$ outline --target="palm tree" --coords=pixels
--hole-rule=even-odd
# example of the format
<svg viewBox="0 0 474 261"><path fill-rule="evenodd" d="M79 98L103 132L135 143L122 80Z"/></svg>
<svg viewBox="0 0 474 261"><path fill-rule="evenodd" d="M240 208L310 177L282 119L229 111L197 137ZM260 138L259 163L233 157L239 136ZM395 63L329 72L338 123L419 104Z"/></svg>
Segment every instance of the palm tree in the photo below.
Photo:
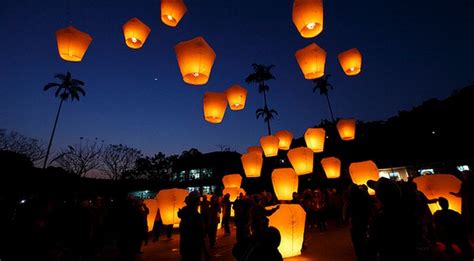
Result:
<svg viewBox="0 0 474 261"><path fill-rule="evenodd" d="M75 79L70 78L72 73L68 72L65 74L57 74L53 77L60 80L60 83L49 83L44 86L44 92L52 88L56 88L55 97L58 97L60 100L59 107L56 116L51 136L49 142L43 166L43 168L47 168L46 167L56 128L59 117L63 102L69 99L72 101L76 100L80 101L80 93L83 97L86 94L83 88L85 82Z"/></svg>
<svg viewBox="0 0 474 261"><path fill-rule="evenodd" d="M246 83L258 83L258 89L259 93L263 93L264 101L264 109L260 108L256 110L256 114L257 118L263 117L264 121L267 123L268 135L271 135L270 121L274 118L273 114L278 115L276 111L272 109L268 109L268 105L266 93L269 91L269 86L265 84L265 81L275 79L274 74L273 76L270 70L276 66L272 65L254 64L256 63L252 64L254 72L249 75L245 78Z"/></svg>
<svg viewBox="0 0 474 261"><path fill-rule="evenodd" d="M332 85L328 83L328 79L330 75L331 74L327 74L323 76L312 81L315 83L315 84L313 88L313 93L317 91L319 88L320 95L322 95L326 96L326 98L330 112L333 123L335 120L332 109L331 104L329 98L329 89L333 90L333 86Z"/></svg>

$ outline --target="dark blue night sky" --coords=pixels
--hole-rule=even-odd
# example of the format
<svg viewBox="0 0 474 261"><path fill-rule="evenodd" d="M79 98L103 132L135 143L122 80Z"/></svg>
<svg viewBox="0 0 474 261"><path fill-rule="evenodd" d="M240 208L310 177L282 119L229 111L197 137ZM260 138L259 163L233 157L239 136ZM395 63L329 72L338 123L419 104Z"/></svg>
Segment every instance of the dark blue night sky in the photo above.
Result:
<svg viewBox="0 0 474 261"><path fill-rule="evenodd" d="M308 128L329 117L326 100L317 93L312 94L312 82L305 81L294 57L294 52L314 41L327 51L326 72L332 74L331 82L335 88L331 95L336 117L353 117L363 120L382 120L394 115L400 110L409 109L432 97L442 98L474 81L474 4L472 0L362 1L325 1L324 31L314 39L303 39L296 30L291 20L292 0L187 0L188 12L176 28L166 27L160 20L160 0L71 0L65 1L3 0L0 9L0 25L2 37L0 44L0 128L18 131L24 135L48 141L58 103L52 92L44 93L42 87L53 80L53 74L70 70L75 78L85 81L87 94L80 102L66 103L62 112L54 145L54 150L79 141L79 137L104 139L106 143L123 143L140 149L148 155L156 152L175 153L194 147L204 152L217 150L217 144L225 144L241 153L248 146L257 144L260 136L266 133L264 121L255 119L255 111L264 101L256 87L245 84L244 79L252 70L251 63L275 64L274 74L277 79L270 82L269 105L280 113L272 124L273 130L288 129L298 138ZM202 35L218 54L208 84L200 87L187 85L182 81L174 51L174 44ZM237 112L227 110L223 123L216 125L208 123L203 119L202 100L204 91L223 91L235 82L250 89L246 110ZM54 32L70 23L90 35L94 38L83 61L77 64L66 63L58 57ZM137 17L151 27L151 33L142 49L132 50L125 46L121 27L131 17ZM337 53L356 46L363 53L363 66L361 74L355 77L346 77L337 63Z"/></svg>

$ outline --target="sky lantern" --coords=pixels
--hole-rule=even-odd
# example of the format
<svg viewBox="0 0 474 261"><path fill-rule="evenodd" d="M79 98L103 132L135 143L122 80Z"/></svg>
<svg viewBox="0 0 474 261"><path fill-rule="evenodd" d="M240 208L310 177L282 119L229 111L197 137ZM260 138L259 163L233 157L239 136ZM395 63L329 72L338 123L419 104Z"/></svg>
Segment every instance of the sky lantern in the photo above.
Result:
<svg viewBox="0 0 474 261"><path fill-rule="evenodd" d="M366 161L358 162L351 163L349 167L349 171L351 178L353 182L354 183L358 185L367 185L367 180L372 180L377 181L379 178L378 168L374 162L370 160ZM369 194L371 195L375 195L375 191L373 189L369 188Z"/></svg>
<svg viewBox="0 0 474 261"><path fill-rule="evenodd" d="M293 4L293 9L292 18L295 25L301 36L305 38L311 38L316 36L322 32L323 28L323 0L295 0Z"/></svg>
<svg viewBox="0 0 474 261"><path fill-rule="evenodd" d="M303 175L308 174L313 172L313 152L310 148L304 147L298 147L300 148L296 148L289 150L287 156L296 173L299 175Z"/></svg>
<svg viewBox="0 0 474 261"><path fill-rule="evenodd" d="M147 216L147 220L148 232L152 231L155 219L157 214L158 208L158 203L156 199L145 199L144 202L149 211L149 213Z"/></svg>
<svg viewBox="0 0 474 261"><path fill-rule="evenodd" d="M225 93L213 92L205 92L204 97L203 103L204 115L205 120L211 123L218 123L222 122L227 106L227 99Z"/></svg>
<svg viewBox="0 0 474 261"><path fill-rule="evenodd" d="M338 158L334 157L326 157L321 160L321 164L328 179L332 179L339 178L340 176L341 165L341 161Z"/></svg>
<svg viewBox="0 0 474 261"><path fill-rule="evenodd" d="M57 45L60 57L64 60L72 62L80 62L85 54L92 40L91 36L88 34L79 30L72 26L67 27L57 31L56 32Z"/></svg>
<svg viewBox="0 0 474 261"><path fill-rule="evenodd" d="M260 143L265 155L265 157L272 157L278 155L279 141L278 137L271 135L268 136L264 136L260 138Z"/></svg>
<svg viewBox="0 0 474 261"><path fill-rule="evenodd" d="M222 194L223 196L227 194L231 195L230 196L230 201L233 202L237 199L241 192L244 196L246 194L245 190L241 188L224 188Z"/></svg>
<svg viewBox="0 0 474 261"><path fill-rule="evenodd" d="M187 7L186 6L182 0L161 0L161 19L163 23L171 27L176 27L179 22L187 11Z"/></svg>
<svg viewBox="0 0 474 261"><path fill-rule="evenodd" d="M256 153L261 154L259 155L263 157L263 150L261 146L251 146L247 148L247 153L255 152Z"/></svg>
<svg viewBox="0 0 474 261"><path fill-rule="evenodd" d="M273 170L271 178L272 178L272 182L275 194L278 200L292 200L293 192L298 192L298 176L295 171L291 168L277 168Z"/></svg>
<svg viewBox="0 0 474 261"><path fill-rule="evenodd" d="M125 40L127 46L133 49L138 49L142 47L146 40L151 30L149 27L137 18L133 18L123 25L123 29Z"/></svg>
<svg viewBox="0 0 474 261"><path fill-rule="evenodd" d="M326 54L325 50L320 47L315 43L311 43L311 44L297 51L295 54L296 59L303 74L305 79L311 80L312 79L316 79L324 76L325 70Z"/></svg>
<svg viewBox="0 0 474 261"><path fill-rule="evenodd" d="M247 90L239 85L238 84L234 84L226 90L227 99L231 110L240 110L244 109L246 101L247 94Z"/></svg>
<svg viewBox="0 0 474 261"><path fill-rule="evenodd" d="M325 134L325 130L322 128L308 128L304 135L305 140L307 147L311 149L313 152L318 153L323 151L324 150Z"/></svg>
<svg viewBox="0 0 474 261"><path fill-rule="evenodd" d="M182 76L184 82L193 85L202 85L207 83L209 79L211 71L216 55L214 51L204 39L203 37L198 37L191 40L178 43L175 47L175 51Z"/></svg>
<svg viewBox="0 0 474 261"><path fill-rule="evenodd" d="M337 124L337 129L340 136L342 140L347 141L355 139L356 123L355 119L340 119Z"/></svg>
<svg viewBox="0 0 474 261"><path fill-rule="evenodd" d="M343 70L345 74L349 76L353 76L359 74L361 70L362 62L362 56L358 49L357 48L353 48L339 54L338 59Z"/></svg>
<svg viewBox="0 0 474 261"><path fill-rule="evenodd" d="M256 152L248 152L250 153L242 154L241 159L242 163L246 177L249 178L260 177L263 163L263 159L262 155Z"/></svg>
<svg viewBox="0 0 474 261"><path fill-rule="evenodd" d="M225 188L240 188L242 182L242 178L240 174L228 174L230 175L225 175L222 179L223 184Z"/></svg>
<svg viewBox="0 0 474 261"><path fill-rule="evenodd" d="M284 150L288 150L290 147L292 142L293 136L294 135L290 132L286 130L281 130L276 133L275 136L278 137L279 141L279 149Z"/></svg>
<svg viewBox="0 0 474 261"><path fill-rule="evenodd" d="M443 197L447 199L449 203L449 208L461 214L462 204L462 199L449 193L452 192L459 192L461 185L461 180L454 176L449 174L434 174L432 175L426 175L417 177L413 180L417 185L417 189L423 193L429 200L438 198ZM441 210L437 202L429 204L430 209L432 213L436 212L437 210Z"/></svg>
<svg viewBox="0 0 474 261"><path fill-rule="evenodd" d="M281 254L283 258L286 258L300 255L303 244L305 227L306 213L302 207L298 204L281 204L279 209L269 217L269 226L273 226L279 230L281 237L281 241L278 249ZM270 206L265 209L271 209L276 206Z"/></svg>
<svg viewBox="0 0 474 261"><path fill-rule="evenodd" d="M161 190L157 193L156 199L158 203L158 207L163 224L166 225L179 224L180 220L177 215L179 209L184 207L185 205L184 201L186 197L189 193L186 189L180 189L175 188L171 189L167 189Z"/></svg>

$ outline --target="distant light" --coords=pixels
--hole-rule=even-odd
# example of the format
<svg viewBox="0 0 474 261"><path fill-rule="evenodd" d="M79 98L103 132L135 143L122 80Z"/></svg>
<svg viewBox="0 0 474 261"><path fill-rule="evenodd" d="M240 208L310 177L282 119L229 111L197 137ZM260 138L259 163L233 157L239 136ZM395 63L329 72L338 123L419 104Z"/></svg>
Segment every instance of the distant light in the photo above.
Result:
<svg viewBox="0 0 474 261"><path fill-rule="evenodd" d="M173 20L173 16L169 15L167 15L167 19L171 21Z"/></svg>
<svg viewBox="0 0 474 261"><path fill-rule="evenodd" d="M154 78L155 81L159 80L157 79L159 78Z"/></svg>
<svg viewBox="0 0 474 261"><path fill-rule="evenodd" d="M306 27L307 29L312 30L315 28L316 23L314 22L307 24Z"/></svg>
<svg viewBox="0 0 474 261"><path fill-rule="evenodd" d="M144 193L149 193L149 190L145 190Z"/></svg>
<svg viewBox="0 0 474 261"><path fill-rule="evenodd" d="M330 136L326 136L326 139L330 138L328 137Z"/></svg>
<svg viewBox="0 0 474 261"><path fill-rule="evenodd" d="M27 200L23 199L20 201L20 204L23 204L27 202L25 201Z"/></svg>
<svg viewBox="0 0 474 261"><path fill-rule="evenodd" d="M433 136L435 134L437 133L434 131L432 131Z"/></svg>

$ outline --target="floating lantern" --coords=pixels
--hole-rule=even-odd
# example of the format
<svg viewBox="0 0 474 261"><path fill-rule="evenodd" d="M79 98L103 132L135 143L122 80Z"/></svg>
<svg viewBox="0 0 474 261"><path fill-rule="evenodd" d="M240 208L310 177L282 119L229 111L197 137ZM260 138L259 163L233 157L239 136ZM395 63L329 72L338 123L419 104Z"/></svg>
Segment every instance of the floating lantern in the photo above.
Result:
<svg viewBox="0 0 474 261"><path fill-rule="evenodd" d="M174 188L172 189L167 189L159 191L156 197L158 203L158 207L162 221L164 225L179 225L180 220L177 214L179 209L184 207L185 205L184 201L187 195L189 194L187 190Z"/></svg>
<svg viewBox="0 0 474 261"><path fill-rule="evenodd" d="M324 50L314 43L311 43L310 45L297 51L295 54L296 59L303 74L305 79L311 80L312 79L316 79L324 76L325 71L326 53Z"/></svg>
<svg viewBox="0 0 474 261"><path fill-rule="evenodd" d="M247 148L247 153L255 152L256 153L260 154L261 157L263 157L263 150L261 146L251 146Z"/></svg>
<svg viewBox="0 0 474 261"><path fill-rule="evenodd" d="M142 47L146 40L151 30L149 27L137 18L133 18L123 25L123 29L125 40L127 46L133 49L137 49Z"/></svg>
<svg viewBox="0 0 474 261"><path fill-rule="evenodd" d="M370 160L369 161L355 162L350 164L349 168L349 172L352 180L354 184L361 185L367 185L367 180L372 180L376 181L379 179L379 175L378 168L374 162ZM375 191L373 189L369 188L368 188L370 196L371 195L375 195Z"/></svg>
<svg viewBox="0 0 474 261"><path fill-rule="evenodd" d="M292 18L295 25L301 36L305 38L311 38L316 36L322 32L323 28L323 0L295 0L293 4L293 9Z"/></svg>
<svg viewBox="0 0 474 261"><path fill-rule="evenodd" d="M218 123L222 122L227 106L227 99L225 93L211 92L205 92L204 97L203 103L204 115L205 120L211 123Z"/></svg>
<svg viewBox="0 0 474 261"><path fill-rule="evenodd" d="M417 184L417 189L422 192L429 200L436 199L440 197L443 197L447 199L449 203L449 208L461 214L462 206L462 199L451 194L450 192L459 192L461 185L461 180L454 176L449 174L435 174L431 175L426 175L417 177L412 180ZM437 210L441 210L437 202L429 204L430 209L432 213L436 212Z"/></svg>
<svg viewBox="0 0 474 261"><path fill-rule="evenodd" d="M338 158L334 157L326 157L328 158L324 158L321 160L321 164L328 179L332 179L339 178L340 176L341 162Z"/></svg>
<svg viewBox="0 0 474 261"><path fill-rule="evenodd" d="M353 76L359 74L361 70L362 62L362 56L358 49L357 48L353 48L339 54L338 59L343 70L345 74L349 76Z"/></svg>
<svg viewBox="0 0 474 261"><path fill-rule="evenodd" d="M278 137L270 135L268 136L264 136L260 138L260 143L266 157L272 157L277 155L278 153L279 141Z"/></svg>
<svg viewBox="0 0 474 261"><path fill-rule="evenodd" d="M182 76L184 82L193 85L202 85L207 83L209 79L211 71L216 55L214 51L202 37L198 37L191 40L178 43L175 47L175 51Z"/></svg>
<svg viewBox="0 0 474 261"><path fill-rule="evenodd" d="M161 19L163 23L167 25L172 27L176 27L179 22L187 11L187 10L186 6L182 0L161 0Z"/></svg>
<svg viewBox="0 0 474 261"><path fill-rule="evenodd" d="M313 151L310 149L306 147L298 147L300 148L296 148L289 150L287 156L296 173L300 175L308 174L313 172Z"/></svg>
<svg viewBox="0 0 474 261"><path fill-rule="evenodd" d="M342 140L349 141L349 140L353 140L355 137L356 124L355 119L340 119L337 124L337 126L338 132Z"/></svg>
<svg viewBox="0 0 474 261"><path fill-rule="evenodd" d="M294 192L298 192L298 176L293 168L278 168L273 170L271 178L272 178L272 182L275 194L278 200L292 200L292 196Z"/></svg>
<svg viewBox="0 0 474 261"><path fill-rule="evenodd" d="M85 54L92 40L91 36L89 34L80 31L73 26L69 26L69 27L61 29L56 32L57 45L60 57L64 60L74 62L80 62Z"/></svg>
<svg viewBox="0 0 474 261"><path fill-rule="evenodd" d="M242 163L246 177L249 178L260 177L262 167L263 163L263 159L261 154L254 152L248 152L250 153L242 154L241 159Z"/></svg>
<svg viewBox="0 0 474 261"><path fill-rule="evenodd" d="M234 84L226 90L227 99L231 110L240 110L244 109L247 95L247 90L239 85L238 84Z"/></svg>
<svg viewBox="0 0 474 261"><path fill-rule="evenodd" d="M311 149L313 152L318 153L323 151L324 150L325 134L325 130L322 128L308 128L304 135L305 140L307 147Z"/></svg>
<svg viewBox="0 0 474 261"><path fill-rule="evenodd" d="M279 149L286 150L287 150L290 148L292 141L293 137L292 133L286 130L281 130L276 133L275 136L278 137L279 141Z"/></svg>
<svg viewBox="0 0 474 261"><path fill-rule="evenodd" d="M306 213L302 207L298 204L281 204L278 210L269 217L269 226L273 226L279 230L281 238L281 241L278 249L284 259L285 258L300 255L303 244L304 236ZM271 209L276 206L272 206L265 209Z"/></svg>
<svg viewBox="0 0 474 261"><path fill-rule="evenodd" d="M152 231L153 229L155 219L157 214L158 208L158 203L156 199L145 199L144 202L149 211L148 215L147 216L147 222L148 232Z"/></svg>
<svg viewBox="0 0 474 261"><path fill-rule="evenodd" d="M229 200L232 202L233 202L237 199L241 192L244 196L246 194L245 190L241 188L224 188L222 194L223 196L227 194L231 195L230 196Z"/></svg>
<svg viewBox="0 0 474 261"><path fill-rule="evenodd" d="M225 175L222 179L223 184L225 188L240 188L242 180L242 178L240 174L228 174L230 175Z"/></svg>

